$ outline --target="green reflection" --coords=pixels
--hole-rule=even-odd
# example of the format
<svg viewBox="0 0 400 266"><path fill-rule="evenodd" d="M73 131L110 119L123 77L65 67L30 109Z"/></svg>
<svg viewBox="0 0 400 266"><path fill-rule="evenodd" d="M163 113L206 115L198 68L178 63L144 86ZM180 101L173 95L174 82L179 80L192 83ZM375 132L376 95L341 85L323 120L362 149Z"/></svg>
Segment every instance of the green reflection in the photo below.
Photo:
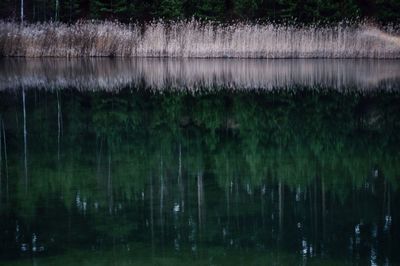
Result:
<svg viewBox="0 0 400 266"><path fill-rule="evenodd" d="M146 90L126 89L114 93L102 92L53 91L25 90L26 126L27 138L24 142L23 91L2 92L0 99L1 115L5 130L2 134L1 203L1 232L0 257L16 265L32 264L31 256L41 265L51 265L53 259L58 263L75 263L74 257L84 257L81 263L104 265L118 257L118 265L135 264L177 265L190 263L230 265L237 260L257 265L278 260L280 265L293 265L305 260L310 263L331 265L356 262L399 262L399 255L395 253L399 236L397 229L398 214L392 210L398 202L399 158L400 98L398 93L380 91L368 93L298 88L290 90L254 93L221 91L197 95L181 92L152 93Z"/></svg>

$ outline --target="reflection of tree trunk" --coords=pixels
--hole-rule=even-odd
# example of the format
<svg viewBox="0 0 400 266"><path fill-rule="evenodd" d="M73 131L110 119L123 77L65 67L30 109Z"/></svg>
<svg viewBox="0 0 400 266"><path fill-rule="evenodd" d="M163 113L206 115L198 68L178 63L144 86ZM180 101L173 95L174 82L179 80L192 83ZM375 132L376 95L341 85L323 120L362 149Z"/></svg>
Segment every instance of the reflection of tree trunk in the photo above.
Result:
<svg viewBox="0 0 400 266"><path fill-rule="evenodd" d="M154 256L154 202L153 177L152 172L150 175L150 217L151 235L152 255L152 259Z"/></svg>
<svg viewBox="0 0 400 266"><path fill-rule="evenodd" d="M57 150L58 161L60 161L60 149L61 133L62 129L61 120L61 106L60 104L59 93L57 89L56 93L57 97L57 116L58 132L58 136L57 140L58 140L57 144L58 149Z"/></svg>
<svg viewBox="0 0 400 266"><path fill-rule="evenodd" d="M279 182L279 196L278 194L279 200L279 240L283 239L282 238L283 227L284 211L284 191L281 179Z"/></svg>
<svg viewBox="0 0 400 266"><path fill-rule="evenodd" d="M160 165L160 219L161 235L162 241L163 243L164 235L164 221L163 217L164 199L164 186L163 167L163 160L161 156Z"/></svg>
<svg viewBox="0 0 400 266"><path fill-rule="evenodd" d="M108 180L107 184L108 190L109 210L109 213L112 214L113 208L113 197L112 184L111 167L111 152L109 149L108 162Z"/></svg>
<svg viewBox="0 0 400 266"><path fill-rule="evenodd" d="M314 243L314 252L319 252L316 250L318 247L318 226L318 215L317 198L317 186L318 178L317 176L314 180L314 200L313 198L314 204L314 238L315 236Z"/></svg>
<svg viewBox="0 0 400 266"><path fill-rule="evenodd" d="M15 112L15 119L16 125L16 129L19 133L20 128L19 127L19 118L18 109L16 109Z"/></svg>
<svg viewBox="0 0 400 266"><path fill-rule="evenodd" d="M230 191L231 193L230 187L231 189L230 182L231 184L230 179L229 173L230 173L229 169L230 169L229 161L227 159L226 164L227 169L226 172L226 185L225 183L226 189L226 205L227 223L227 228L229 231L230 227L230 201L231 203L230 196Z"/></svg>
<svg viewBox="0 0 400 266"><path fill-rule="evenodd" d="M6 198L8 204L9 194L9 181L8 166L7 149L6 136L4 122L2 119L2 129L3 135L2 133L3 138L3 142L4 158L5 166L6 184ZM1 143L1 138L0 141Z"/></svg>
<svg viewBox="0 0 400 266"><path fill-rule="evenodd" d="M0 206L1 206L2 198L2 132L0 127ZM0 116L0 126L2 125L2 120Z"/></svg>
<svg viewBox="0 0 400 266"><path fill-rule="evenodd" d="M70 211L66 212L68 213L68 243L69 245L72 241L71 242L72 234L72 212Z"/></svg>
<svg viewBox="0 0 400 266"><path fill-rule="evenodd" d="M179 158L178 175L178 183L180 194L181 201L180 208L181 206L181 211L184 212L184 189L182 177L182 157L181 144L179 144Z"/></svg>
<svg viewBox="0 0 400 266"><path fill-rule="evenodd" d="M322 199L322 217L323 237L323 242L325 241L326 229L326 195L325 186L324 177L321 177L321 181Z"/></svg>
<svg viewBox="0 0 400 266"><path fill-rule="evenodd" d="M202 227L203 211L204 198L203 183L203 173L200 171L198 171L197 178L197 188L198 212L198 216L199 232L201 236Z"/></svg>
<svg viewBox="0 0 400 266"><path fill-rule="evenodd" d="M226 206L227 220L228 218L227 224L229 230L230 224L230 187L229 178L227 175L226 182ZM227 174L228 176L228 173Z"/></svg>
<svg viewBox="0 0 400 266"><path fill-rule="evenodd" d="M182 173L182 160L181 156L182 158L181 149L181 144L179 144L179 150L178 165L178 184L180 188L181 184L182 180L181 181Z"/></svg>
<svg viewBox="0 0 400 266"><path fill-rule="evenodd" d="M309 185L308 188L308 193L309 197L308 201L309 203L310 221L310 231L312 235L309 240L310 242L313 241L312 236L314 236L314 223L313 214L314 214L313 210L313 206L312 189L312 185ZM308 245L307 250L308 248L308 254L310 251L310 246L312 245Z"/></svg>
<svg viewBox="0 0 400 266"><path fill-rule="evenodd" d="M181 214L178 217L179 224L177 227L177 233L178 231L177 239L180 243L181 238L181 234L182 235L186 234L183 231L182 224L185 224L185 218L183 214L184 214L185 209L184 188L182 172L182 145L180 141L179 144L179 148L178 169L178 181L179 197L178 202L180 202L179 206L179 210Z"/></svg>
<svg viewBox="0 0 400 266"><path fill-rule="evenodd" d="M102 164L102 156L103 142L103 138L101 137L97 137L96 142L96 149L97 167L97 182L99 186L102 182L102 168L101 170ZM97 148L99 144L99 146L101 147Z"/></svg>
<svg viewBox="0 0 400 266"><path fill-rule="evenodd" d="M386 208L387 200L387 183L385 177L383 180L383 192L382 209L382 213L384 220L387 212Z"/></svg>
<svg viewBox="0 0 400 266"><path fill-rule="evenodd" d="M391 196L389 184L388 183L387 202L387 219L390 219L389 222L391 223L391 218L392 220L391 213ZM390 232L388 235L387 243L387 247L388 245L389 247L393 246L392 235ZM386 216L385 218L385 223L386 221Z"/></svg>
<svg viewBox="0 0 400 266"><path fill-rule="evenodd" d="M235 201L236 209L235 213L236 223L236 227L237 231L240 231L239 218L239 204L240 200L239 189L239 183L238 178L239 177L235 176Z"/></svg>
<svg viewBox="0 0 400 266"><path fill-rule="evenodd" d="M27 156L27 135L26 116L26 106L25 93L25 89L22 89L23 110L23 115L24 141L24 159L25 177L25 191L27 194L28 186L28 175Z"/></svg>
<svg viewBox="0 0 400 266"><path fill-rule="evenodd" d="M389 184L387 184L388 188L387 189L387 214L390 218L391 216L391 197Z"/></svg>
<svg viewBox="0 0 400 266"><path fill-rule="evenodd" d="M264 201L264 197L265 185L263 185L262 187L261 185L260 193L261 209L262 228L266 227L265 226L265 212L264 207L265 209L264 205L265 205Z"/></svg>

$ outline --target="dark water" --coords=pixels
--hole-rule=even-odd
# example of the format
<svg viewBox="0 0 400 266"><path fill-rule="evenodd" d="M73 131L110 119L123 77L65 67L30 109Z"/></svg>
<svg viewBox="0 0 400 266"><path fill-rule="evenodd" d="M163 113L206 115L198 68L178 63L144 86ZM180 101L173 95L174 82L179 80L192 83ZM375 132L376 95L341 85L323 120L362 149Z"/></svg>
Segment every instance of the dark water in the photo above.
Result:
<svg viewBox="0 0 400 266"><path fill-rule="evenodd" d="M286 83L272 87L245 87L243 83L229 83L239 75L229 75L216 65L210 75L202 74L202 79L214 82L189 86L200 70L180 65L178 73L193 73L179 76L176 84L160 83L161 87L149 86L143 74L159 67L159 73L172 73L164 61L140 61L151 66L139 73L137 67L124 73L127 82L119 80L114 66L103 72L94 69L104 69L116 61L90 62L92 68L84 67L87 61L2 61L0 76L1 173L0 204L0 265L400 265L400 192L400 103L398 61L290 61L291 67L283 67L285 61L217 61L228 69L238 71L231 64L255 65L250 72L266 70L265 63L276 70L270 77L259 73L259 79L250 74L242 76L264 85L267 80L282 81L282 77L290 77ZM305 75L294 75L293 69L303 69L306 64L317 66ZM202 70L210 70L214 62L192 61L193 65L210 64ZM347 63L348 68L347 79L337 75ZM74 85L71 73L80 73L79 82ZM89 76L75 69L92 69ZM117 65L134 65L138 63L117 61ZM153 81L162 74L153 74Z"/></svg>

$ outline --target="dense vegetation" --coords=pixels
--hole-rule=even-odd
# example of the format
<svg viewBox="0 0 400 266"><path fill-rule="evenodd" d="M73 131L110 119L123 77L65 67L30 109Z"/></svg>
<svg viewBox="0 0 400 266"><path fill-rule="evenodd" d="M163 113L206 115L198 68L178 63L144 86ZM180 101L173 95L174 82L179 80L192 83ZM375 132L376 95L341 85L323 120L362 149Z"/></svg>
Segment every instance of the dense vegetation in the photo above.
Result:
<svg viewBox="0 0 400 266"><path fill-rule="evenodd" d="M71 22L81 19L116 19L123 22L138 21L147 21L155 19L189 19L193 17L201 19L208 19L220 21L243 20L261 20L284 21L296 19L298 21L308 23L322 21L339 21L345 19L361 19L365 18L380 22L398 22L400 17L400 0L303 0L299 1L295 0L166 0L151 0L147 1L137 0L31 0L24 1L17 0L1 0L0 5L0 18L21 19L21 3L23 3L24 19L31 22L40 21L56 21Z"/></svg>

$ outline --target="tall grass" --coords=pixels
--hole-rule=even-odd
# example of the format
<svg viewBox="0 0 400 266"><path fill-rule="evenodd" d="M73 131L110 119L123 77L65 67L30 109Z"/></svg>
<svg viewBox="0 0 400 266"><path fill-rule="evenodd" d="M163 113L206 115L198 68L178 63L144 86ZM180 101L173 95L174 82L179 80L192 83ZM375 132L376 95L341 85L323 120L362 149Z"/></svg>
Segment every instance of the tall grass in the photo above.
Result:
<svg viewBox="0 0 400 266"><path fill-rule="evenodd" d="M400 42L394 30L384 33L376 29L371 29L364 25L348 26L344 24L328 27L263 24L263 25L240 23L229 25L218 25L206 22L193 21L184 22L166 23L160 21L142 25L134 24L126 25L114 22L93 22L85 21L69 25L57 23L27 24L23 26L13 22L0 21L0 55L5 56L40 57L90 57L99 56L134 57L138 56L149 57L183 57L218 58L222 57L237 58L400 58Z"/></svg>

